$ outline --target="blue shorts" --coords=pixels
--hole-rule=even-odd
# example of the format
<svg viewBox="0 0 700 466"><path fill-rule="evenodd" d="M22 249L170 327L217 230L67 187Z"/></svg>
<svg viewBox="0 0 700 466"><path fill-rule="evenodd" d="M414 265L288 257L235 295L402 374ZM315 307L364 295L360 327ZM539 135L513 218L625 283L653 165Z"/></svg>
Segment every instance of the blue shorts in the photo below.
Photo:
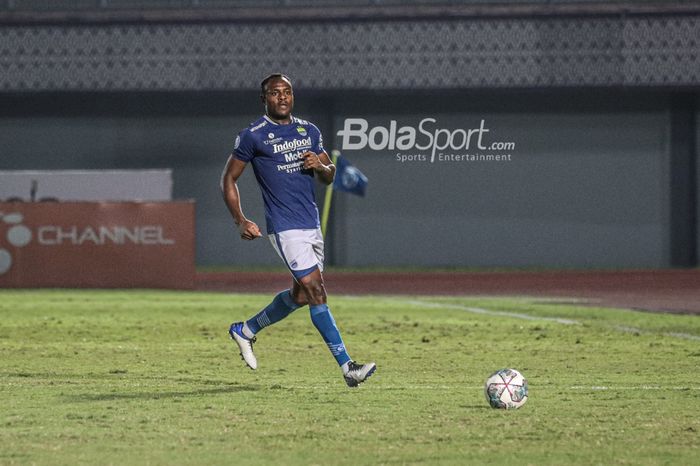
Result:
<svg viewBox="0 0 700 466"><path fill-rule="evenodd" d="M324 250L324 246L323 237L320 229L299 229L295 230L288 230L268 235L272 245L292 273L295 279L298 280L311 273L317 268L321 271L323 270Z"/></svg>

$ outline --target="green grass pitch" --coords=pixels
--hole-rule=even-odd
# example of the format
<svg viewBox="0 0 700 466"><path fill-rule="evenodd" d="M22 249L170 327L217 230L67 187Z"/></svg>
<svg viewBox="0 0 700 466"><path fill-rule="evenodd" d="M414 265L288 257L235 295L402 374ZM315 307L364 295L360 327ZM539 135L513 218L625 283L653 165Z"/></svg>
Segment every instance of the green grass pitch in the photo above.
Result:
<svg viewBox="0 0 700 466"><path fill-rule="evenodd" d="M700 318L603 309L529 299L406 297L331 297L330 305L352 356L360 361L375 360L377 373L358 389L347 389L337 366L310 321L306 307L279 324L261 332L256 347L260 368L254 372L245 367L227 333L228 323L246 318L268 302L270 296L148 291L0 291L0 465L215 464L533 464L696 464L700 449ZM516 411L492 410L485 401L482 384L491 371L510 366L523 372L530 382L530 400Z"/></svg>

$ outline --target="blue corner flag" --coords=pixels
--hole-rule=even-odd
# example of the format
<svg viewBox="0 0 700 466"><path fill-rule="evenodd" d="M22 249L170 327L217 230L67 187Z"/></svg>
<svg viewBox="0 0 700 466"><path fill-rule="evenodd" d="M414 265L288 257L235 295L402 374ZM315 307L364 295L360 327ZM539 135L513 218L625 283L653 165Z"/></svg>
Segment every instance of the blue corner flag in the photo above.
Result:
<svg viewBox="0 0 700 466"><path fill-rule="evenodd" d="M335 190L347 192L361 196L365 195L368 179L360 170L355 167L343 156L339 156L336 165L336 175L333 183L333 187Z"/></svg>

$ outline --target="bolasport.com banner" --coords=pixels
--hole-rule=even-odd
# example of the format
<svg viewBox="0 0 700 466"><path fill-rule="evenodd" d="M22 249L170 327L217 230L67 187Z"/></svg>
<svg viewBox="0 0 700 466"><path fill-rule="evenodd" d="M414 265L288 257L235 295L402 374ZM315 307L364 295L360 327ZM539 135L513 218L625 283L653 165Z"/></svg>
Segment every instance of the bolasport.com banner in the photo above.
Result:
<svg viewBox="0 0 700 466"><path fill-rule="evenodd" d="M397 120L391 120L382 124L372 125L366 118L346 118L337 134L340 138L343 151L361 150L388 151L392 153L396 161L401 163L412 162L438 163L453 162L510 162L516 146L515 142L495 140L493 133L483 118L473 122L474 127L448 127L436 117L424 117L419 120L406 124L399 124Z"/></svg>
<svg viewBox="0 0 700 466"><path fill-rule="evenodd" d="M193 288L194 274L194 202L92 202L0 203L0 287L87 287L122 288L143 287L166 288Z"/></svg>

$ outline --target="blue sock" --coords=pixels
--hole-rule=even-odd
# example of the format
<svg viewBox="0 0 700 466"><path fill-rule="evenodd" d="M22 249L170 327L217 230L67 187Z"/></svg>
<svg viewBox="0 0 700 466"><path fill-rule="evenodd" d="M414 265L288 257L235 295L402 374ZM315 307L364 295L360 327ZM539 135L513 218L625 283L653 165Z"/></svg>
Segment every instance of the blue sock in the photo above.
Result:
<svg viewBox="0 0 700 466"><path fill-rule="evenodd" d="M332 314L326 304L321 304L317 305L310 305L311 320L323 338L336 360L340 366L351 360L346 350Z"/></svg>
<svg viewBox="0 0 700 466"><path fill-rule="evenodd" d="M275 296L272 302L245 323L254 334L259 332L261 329L273 324L283 319L300 307L291 299L290 290L284 290Z"/></svg>

